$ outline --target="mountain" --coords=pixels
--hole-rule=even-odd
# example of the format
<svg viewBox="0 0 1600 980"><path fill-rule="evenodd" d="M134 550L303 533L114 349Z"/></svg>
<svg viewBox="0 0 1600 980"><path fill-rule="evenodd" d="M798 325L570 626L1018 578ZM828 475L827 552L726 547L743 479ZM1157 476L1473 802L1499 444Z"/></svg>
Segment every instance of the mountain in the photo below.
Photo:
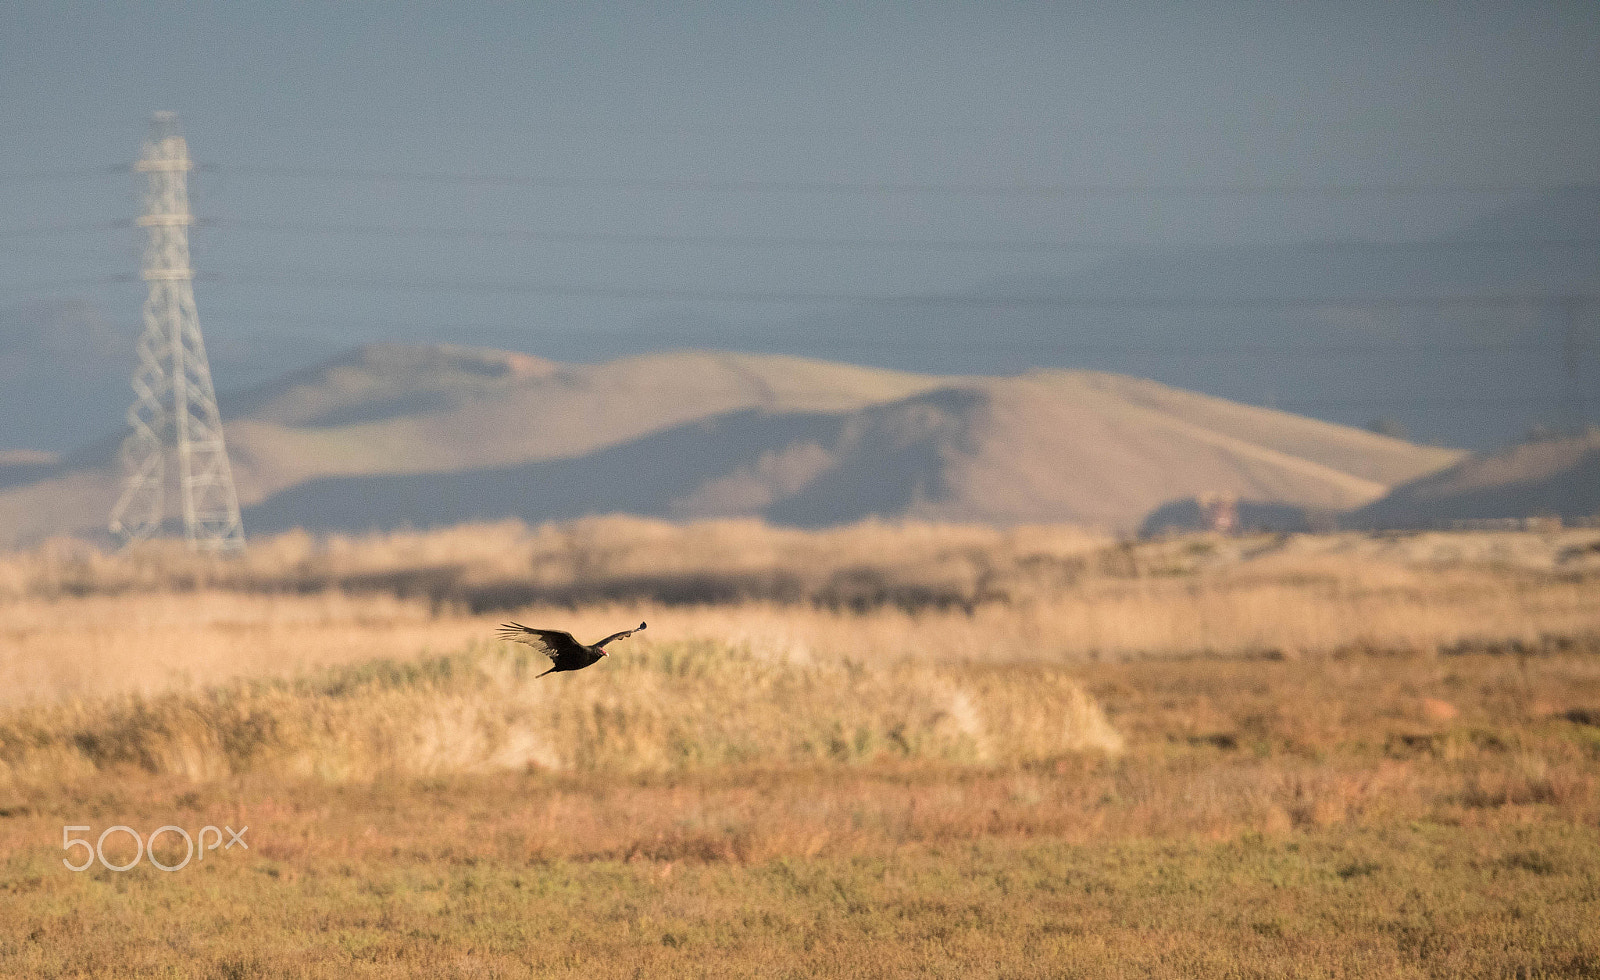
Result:
<svg viewBox="0 0 1600 980"><path fill-rule="evenodd" d="M1442 470L1401 485L1385 497L1346 516L1341 522L1353 528L1419 528L1445 526L1455 522L1558 515L1565 520L1600 516L1600 428L1592 428L1582 435L1524 442L1490 454L1474 456Z"/></svg>
<svg viewBox="0 0 1600 980"><path fill-rule="evenodd" d="M1600 292L1600 188L1592 184L1501 198L1499 207L1475 219L1458 203L1402 194L1383 206L1345 202L1303 212L1274 204L1257 215L1274 228L1300 227L1312 240L1226 245L1179 222L1148 246L1091 253L1043 253L1018 262L1019 273L985 282L955 274L947 294L908 296L904 302L820 303L804 315L763 317L733 314L718 304L683 303L596 316L592 329L505 312L503 327L440 322L419 311L413 318L347 321L335 305L305 317L302 336L290 336L271 307L230 322L227 285L213 284L201 302L213 374L224 396L323 360L360 339L451 336L479 346L505 346L576 361L637 357L689 346L843 361L912 372L1014 374L1041 366L1145 377L1183 389L1361 427L1382 420L1420 440L1481 450L1505 443L1536 427L1600 420L1600 352L1596 297ZM84 301L0 308L0 450L70 451L89 434L120 422L130 400L137 291L106 313ZM1366 218L1327 225L1348 207ZM1492 297L1478 305L1449 297Z"/></svg>
<svg viewBox="0 0 1600 980"><path fill-rule="evenodd" d="M451 346L374 345L224 400L229 447L248 530L351 530L514 517L534 522L612 511L687 519L745 514L797 526L823 526L871 516L993 522L1067 521L1132 531L1148 512L1176 500L1214 492L1265 504L1340 511L1378 499L1392 486L1455 463L1461 454L1117 375L1079 371L1036 371L1010 377L935 376L787 357L705 352L660 354L591 365L563 364L522 354ZM15 544L54 534L96 533L115 498L119 476L113 436L58 461L31 457L9 481L0 470L0 543Z"/></svg>
<svg viewBox="0 0 1600 980"><path fill-rule="evenodd" d="M635 355L669 346L692 345L821 358L931 373L1013 374L1036 367L1094 370L1149 378L1176 387L1360 427L1388 419L1423 441L1482 450L1508 442L1539 425L1571 424L1578 412L1600 406L1600 352L1595 298L1600 292L1600 185L1582 185L1536 194L1506 195L1499 207L1471 221L1459 204L1401 195L1387 207L1388 216L1326 239L1223 245L1210 241L1109 250L1098 261L1036 259L1029 273L955 286L949 295L917 297L905 303L857 303L763 324L683 310L672 318L642 320L629 330L583 332L554 330L537 338L540 350L577 358ZM480 336L475 342L517 346L532 336L519 328L518 335ZM1447 231L1407 231L1438 226L1454 211L1463 216Z"/></svg>
<svg viewBox="0 0 1600 980"><path fill-rule="evenodd" d="M1422 440L1482 450L1508 442L1538 425L1569 424L1576 412L1600 406L1600 338L1595 297L1600 294L1600 248L1593 230L1600 225L1600 187L1589 185L1514 200L1456 231L1393 246L1374 241L1149 247L1116 252L1080 271L997 280L957 296L957 302L888 307L867 305L815 317L746 349L787 351L932 372L960 369L1004 374L1039 365L1125 373L1250 404L1271 406L1357 427L1388 417ZM1449 297L1529 297L1481 304L1429 301ZM1085 303L1051 302L1050 297L1084 297ZM986 305L984 295L1009 298Z"/></svg>

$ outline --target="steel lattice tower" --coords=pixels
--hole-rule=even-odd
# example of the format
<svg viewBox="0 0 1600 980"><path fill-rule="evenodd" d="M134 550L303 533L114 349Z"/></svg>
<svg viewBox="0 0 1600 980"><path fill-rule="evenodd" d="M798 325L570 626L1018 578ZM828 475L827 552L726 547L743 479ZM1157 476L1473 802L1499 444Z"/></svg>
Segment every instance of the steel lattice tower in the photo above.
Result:
<svg viewBox="0 0 1600 980"><path fill-rule="evenodd" d="M175 450L180 482L181 508L186 540L196 549L222 552L244 546L243 528L211 375L196 311L188 236L193 219L188 204L187 180L192 164L174 112L157 112L135 170L147 176L141 225L148 233L142 261L142 277L148 286L133 386L136 397L126 416L130 429L121 448L127 483L110 516L110 531L129 544L158 534L165 518L165 473L167 451Z"/></svg>

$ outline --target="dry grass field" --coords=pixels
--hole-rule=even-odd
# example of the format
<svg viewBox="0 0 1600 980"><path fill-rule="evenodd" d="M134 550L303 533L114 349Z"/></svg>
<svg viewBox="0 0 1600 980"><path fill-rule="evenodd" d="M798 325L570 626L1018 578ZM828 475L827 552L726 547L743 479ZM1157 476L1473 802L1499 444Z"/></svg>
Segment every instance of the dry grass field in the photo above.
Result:
<svg viewBox="0 0 1600 980"><path fill-rule="evenodd" d="M222 563L159 547L111 557L67 541L0 557L0 975L51 977L1215 976L1600 977L1600 532L1185 538L1128 544L1063 529L870 525L804 534L738 521L681 526L607 518L535 529L505 524L347 539L283 535ZM177 872L64 868L63 827L92 840L110 827L247 827L248 848L217 848ZM493 638L507 619L567 626L586 639L647 620L651 625L590 670L535 679L543 658ZM121 831L103 842L110 865L136 857ZM154 856L175 865L185 850L169 831Z"/></svg>

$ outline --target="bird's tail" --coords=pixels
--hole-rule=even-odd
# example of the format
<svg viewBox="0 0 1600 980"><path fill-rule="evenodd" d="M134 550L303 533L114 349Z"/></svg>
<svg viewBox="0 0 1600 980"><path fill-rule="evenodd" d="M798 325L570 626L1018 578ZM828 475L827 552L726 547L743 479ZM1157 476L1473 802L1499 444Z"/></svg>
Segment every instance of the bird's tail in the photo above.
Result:
<svg viewBox="0 0 1600 980"><path fill-rule="evenodd" d="M556 666L553 666L544 672L538 675L536 675L535 679L540 678L556 670Z"/></svg>

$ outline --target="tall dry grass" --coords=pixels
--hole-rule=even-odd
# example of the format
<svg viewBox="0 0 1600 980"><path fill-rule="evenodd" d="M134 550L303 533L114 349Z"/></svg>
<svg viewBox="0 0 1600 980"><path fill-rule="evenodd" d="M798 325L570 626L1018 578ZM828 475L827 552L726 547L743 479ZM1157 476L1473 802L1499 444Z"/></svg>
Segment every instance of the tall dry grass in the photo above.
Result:
<svg viewBox="0 0 1600 980"><path fill-rule="evenodd" d="M109 554L81 541L55 540L30 551L0 557L0 597L90 595L217 589L257 592L313 592L331 590L385 593L480 609L654 599L674 604L760 600L862 608L891 603L912 607L968 604L1008 596L1007 585L1055 585L1075 577L1108 539L1067 527L999 529L974 526L866 523L819 533L776 528L751 520L712 521L683 525L632 517L602 517L531 528L515 520L432 531L314 536L299 531L253 541L243 556L223 561L190 552L177 542L149 542L127 552Z"/></svg>
<svg viewBox="0 0 1600 980"><path fill-rule="evenodd" d="M1080 662L1184 656L1318 656L1354 649L1412 653L1511 643L1532 647L1600 633L1600 533L1466 533L1399 536L1193 537L1133 544L1108 542L1066 530L867 525L814 534L734 521L681 526L612 517L533 529L514 524L473 526L437 532L321 538L292 534L254 542L241 560L217 561L162 544L114 555L66 541L0 558L0 705L219 684L239 676L290 676L323 666L454 651L488 637L499 619L513 615L595 638L646 618L654 641L714 643L788 661Z"/></svg>
<svg viewBox="0 0 1600 980"><path fill-rule="evenodd" d="M0 598L77 596L201 590L385 593L484 610L534 605L656 600L675 605L752 600L858 609L890 604L911 609L1056 598L1088 582L1198 577L1213 579L1261 577L1315 584L1316 580L1365 586L1430 588L1426 576L1448 570L1517 575L1600 574L1600 531L1512 532L1434 532L1411 534L1266 535L1238 538L1195 535L1140 542L1121 542L1065 526L995 527L869 522L822 532L775 528L750 519L677 524L619 515L534 527L513 521L429 531L315 536L296 531L253 541L242 556L223 560L192 553L177 542L147 542L127 552L107 553L79 540L56 540L29 551L0 554Z"/></svg>
<svg viewBox="0 0 1600 980"><path fill-rule="evenodd" d="M345 781L527 769L631 774L704 770L735 766L785 766L895 760L1017 764L1080 751L1117 751L1121 741L1083 690L1061 668L989 668L903 663L884 666L846 659L797 663L703 642L636 645L584 674L539 676L549 662L525 648L497 644L446 657L405 661L384 660L323 671L294 681L248 681L198 692L79 701L16 711L0 723L0 784L71 783L116 770L205 781L251 772Z"/></svg>
<svg viewBox="0 0 1600 980"><path fill-rule="evenodd" d="M656 772L738 765L791 765L870 758L1015 763L1118 745L1118 736L1071 678L1087 664L1199 656L1277 661L1374 654L1412 657L1479 648L1563 649L1600 635L1600 534L1184 538L1138 544L1101 542L1070 530L868 525L812 535L737 521L680 527L626 518L541 528L494 524L426 534L316 539L298 533L258 542L238 561L214 561L160 545L114 556L62 543L0 559L0 702L13 706L0 755L8 779L25 781L123 768L202 779L259 770L340 780L385 772L418 775L534 767L566 771ZM601 595L581 605L525 605L513 615L592 639L646 618L653 625L585 674L531 680L542 660L491 642L499 597Z"/></svg>

